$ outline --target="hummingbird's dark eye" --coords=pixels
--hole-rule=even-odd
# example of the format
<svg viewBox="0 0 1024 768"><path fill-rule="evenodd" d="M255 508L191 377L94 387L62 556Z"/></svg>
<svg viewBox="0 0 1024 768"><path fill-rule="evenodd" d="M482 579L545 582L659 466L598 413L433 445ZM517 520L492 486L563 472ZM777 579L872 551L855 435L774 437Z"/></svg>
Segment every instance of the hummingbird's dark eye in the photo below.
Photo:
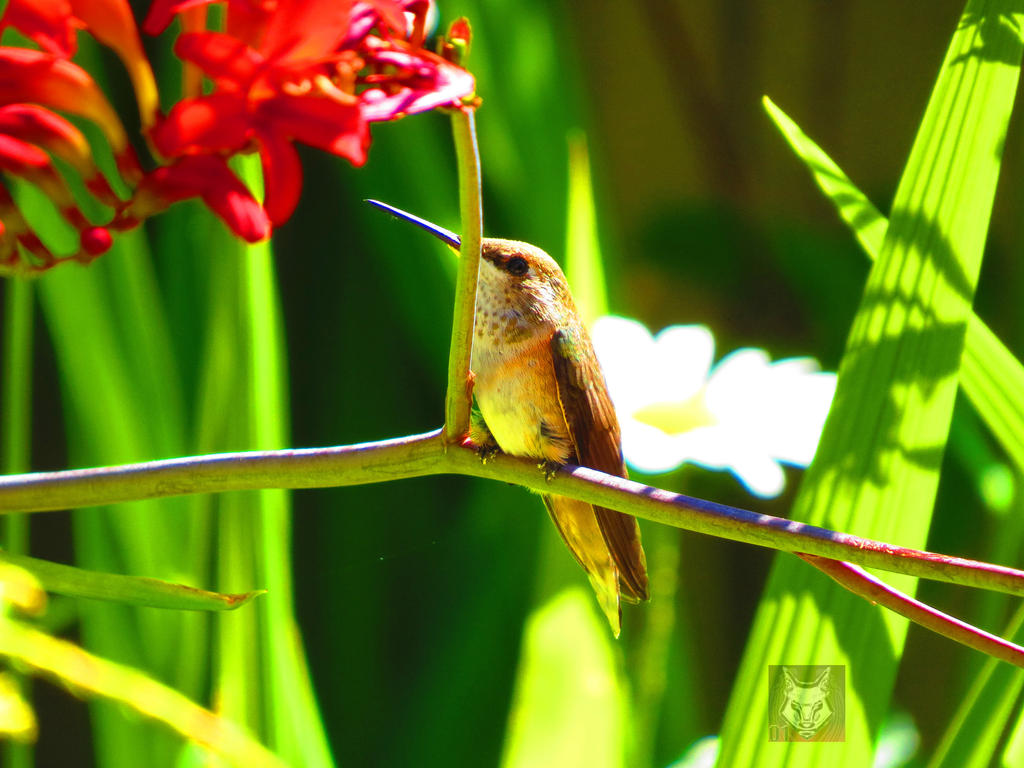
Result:
<svg viewBox="0 0 1024 768"><path fill-rule="evenodd" d="M529 270L529 265L525 258L518 256L513 256L506 261L505 266L506 270L511 274L515 276L524 276Z"/></svg>

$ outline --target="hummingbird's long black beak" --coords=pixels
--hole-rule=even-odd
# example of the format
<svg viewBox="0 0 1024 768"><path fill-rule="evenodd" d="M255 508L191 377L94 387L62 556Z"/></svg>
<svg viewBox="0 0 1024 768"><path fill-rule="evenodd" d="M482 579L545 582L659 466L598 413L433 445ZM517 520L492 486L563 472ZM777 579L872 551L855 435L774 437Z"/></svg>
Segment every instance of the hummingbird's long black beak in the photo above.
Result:
<svg viewBox="0 0 1024 768"><path fill-rule="evenodd" d="M461 244L459 236L448 230L419 217L385 203L367 198L366 202L400 219L414 224L424 229L453 248L459 249Z"/></svg>

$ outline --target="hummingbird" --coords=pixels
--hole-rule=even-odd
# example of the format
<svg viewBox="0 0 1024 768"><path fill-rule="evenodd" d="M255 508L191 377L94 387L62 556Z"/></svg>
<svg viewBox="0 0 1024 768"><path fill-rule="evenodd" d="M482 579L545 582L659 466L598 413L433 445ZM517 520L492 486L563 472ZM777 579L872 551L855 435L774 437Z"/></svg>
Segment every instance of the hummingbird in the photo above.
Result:
<svg viewBox="0 0 1024 768"><path fill-rule="evenodd" d="M473 392L482 422L475 418L470 437L483 451L499 449L506 454L534 459L548 469L570 463L626 478L618 421L588 331L579 317L565 276L555 260L538 247L519 241L483 238L478 279L471 364L474 380ZM637 521L631 516L553 493L541 496L560 535L586 573L616 638L620 634L620 599L633 603L649 599L646 562ZM368 200L372 205L424 229L457 251L462 243L455 233L379 201Z"/></svg>

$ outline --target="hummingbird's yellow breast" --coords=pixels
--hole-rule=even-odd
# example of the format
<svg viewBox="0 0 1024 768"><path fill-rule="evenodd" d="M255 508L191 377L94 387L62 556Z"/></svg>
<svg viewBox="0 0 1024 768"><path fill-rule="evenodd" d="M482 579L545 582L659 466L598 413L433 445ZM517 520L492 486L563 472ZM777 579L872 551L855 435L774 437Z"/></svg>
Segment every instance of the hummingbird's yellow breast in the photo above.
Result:
<svg viewBox="0 0 1024 768"><path fill-rule="evenodd" d="M473 368L475 376L474 392L483 418L502 451L508 454L565 463L571 453L570 440L559 401L550 348L550 339L542 332L513 343L498 345L485 342L475 345Z"/></svg>

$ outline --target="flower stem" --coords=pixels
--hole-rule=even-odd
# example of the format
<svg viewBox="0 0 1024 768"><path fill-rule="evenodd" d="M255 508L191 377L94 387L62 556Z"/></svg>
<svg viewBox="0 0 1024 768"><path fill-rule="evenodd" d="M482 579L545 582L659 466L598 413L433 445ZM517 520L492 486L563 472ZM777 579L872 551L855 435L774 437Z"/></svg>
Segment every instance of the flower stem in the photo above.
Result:
<svg viewBox="0 0 1024 768"><path fill-rule="evenodd" d="M452 128L457 157L460 196L461 238L460 258L457 276L454 315L448 369L448 381L445 410L444 442L448 445L459 443L469 432L472 384L470 370L477 284L482 234L481 174L475 127L475 107L464 106L452 112Z"/></svg>

